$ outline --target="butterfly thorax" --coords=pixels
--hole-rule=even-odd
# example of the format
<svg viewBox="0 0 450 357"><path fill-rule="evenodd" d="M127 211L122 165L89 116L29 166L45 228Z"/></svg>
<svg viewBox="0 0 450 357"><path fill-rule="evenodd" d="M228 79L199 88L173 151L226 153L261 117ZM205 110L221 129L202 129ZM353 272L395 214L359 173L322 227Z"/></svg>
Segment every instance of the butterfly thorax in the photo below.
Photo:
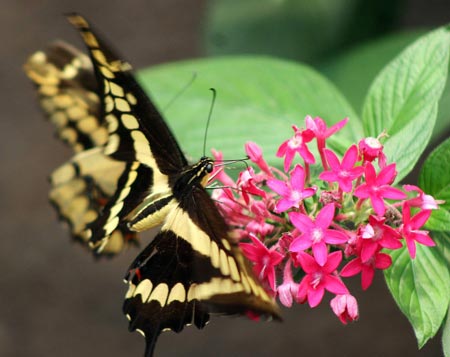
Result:
<svg viewBox="0 0 450 357"><path fill-rule="evenodd" d="M176 198L180 198L187 194L191 191L193 186L200 186L204 187L207 185L210 175L213 170L213 165L214 161L210 158L206 157L202 157L198 162L185 168L186 169L182 170L179 176L175 182L173 188L173 194Z"/></svg>

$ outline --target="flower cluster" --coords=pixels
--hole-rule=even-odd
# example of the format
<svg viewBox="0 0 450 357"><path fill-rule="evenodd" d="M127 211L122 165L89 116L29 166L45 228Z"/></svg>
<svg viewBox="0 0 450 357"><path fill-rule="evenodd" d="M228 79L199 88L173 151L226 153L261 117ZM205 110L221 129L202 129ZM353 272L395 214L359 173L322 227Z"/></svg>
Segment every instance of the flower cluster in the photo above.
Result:
<svg viewBox="0 0 450 357"><path fill-rule="evenodd" d="M384 134L377 138L366 138L349 147L341 160L336 153L326 147L327 139L346 125L347 118L329 128L322 118L306 116L304 129L293 125L294 135L279 146L276 156L284 159L283 171L268 165L259 146L251 141L244 146L250 159L258 169L250 167L240 173L236 182L224 172L223 166L217 166L212 176L225 187L214 191L213 196L232 231L232 237L239 241L243 253L254 265L254 271L269 292L278 298L283 305L290 307L294 302L307 303L312 307L319 305L326 290L336 296L330 302L332 310L343 323L358 319L358 307L356 301L342 279L360 274L363 291L371 285L376 270L386 269L393 263L388 251L401 248L404 242L412 258L416 255L416 243L431 246L435 245L427 231L421 229L429 217L432 209L437 209L439 202L414 185L405 185L402 190L393 186L397 172L395 163L388 164L380 139ZM320 164L308 146L316 141ZM221 153L213 152L217 162L222 160ZM311 172L321 172L313 178Z"/></svg>

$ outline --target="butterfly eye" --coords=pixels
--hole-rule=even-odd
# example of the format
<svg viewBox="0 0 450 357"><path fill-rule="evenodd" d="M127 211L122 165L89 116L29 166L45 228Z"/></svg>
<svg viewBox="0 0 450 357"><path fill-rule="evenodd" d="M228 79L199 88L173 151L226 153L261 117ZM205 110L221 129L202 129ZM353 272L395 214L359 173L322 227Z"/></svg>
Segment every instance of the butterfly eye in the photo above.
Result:
<svg viewBox="0 0 450 357"><path fill-rule="evenodd" d="M210 173L213 171L213 165L212 163L208 163L206 166L206 170L209 174Z"/></svg>

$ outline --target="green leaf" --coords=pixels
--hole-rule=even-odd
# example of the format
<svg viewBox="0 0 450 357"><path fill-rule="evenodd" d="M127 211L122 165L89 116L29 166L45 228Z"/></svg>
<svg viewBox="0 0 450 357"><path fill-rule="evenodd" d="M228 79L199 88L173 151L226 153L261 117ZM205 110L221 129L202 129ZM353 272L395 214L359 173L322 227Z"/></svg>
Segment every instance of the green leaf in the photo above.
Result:
<svg viewBox="0 0 450 357"><path fill-rule="evenodd" d="M446 322L445 322L442 334L442 340L443 352L445 357L450 357L450 306L447 315Z"/></svg>
<svg viewBox="0 0 450 357"><path fill-rule="evenodd" d="M303 0L287 0L283 1L265 0L209 0L205 28L205 47L208 54L216 55L249 53L271 55L305 61L327 57L340 50L344 47L349 47L352 43L359 42L388 30L398 17L400 0L379 0L375 1L359 0L321 0L317 1Z"/></svg>
<svg viewBox="0 0 450 357"><path fill-rule="evenodd" d="M369 88L375 77L383 68L388 63L408 45L426 32L423 31L416 31L412 32L403 32L384 37L364 44L350 50L338 56L325 61L318 68L320 72L327 76L342 92L357 111L361 110Z"/></svg>
<svg viewBox="0 0 450 357"><path fill-rule="evenodd" d="M322 76L309 67L291 62L262 57L247 57L230 57L182 62L156 67L139 72L139 80L147 91L151 93L180 142L181 147L196 159L202 155L206 119L211 103L211 93L207 90L212 86L218 91L207 139L207 149L213 147L224 152L224 158L242 158L244 154L244 142L255 141L264 148L267 161L273 165L280 165L280 159L275 159L275 153L281 143L292 136L291 124L304 125L304 118L307 114L324 118L330 126L349 115L352 123L339 132L338 139L330 142L330 146L341 153L362 135L362 127L354 111L334 86ZM195 72L197 76L193 82L168 108L163 109L191 79Z"/></svg>
<svg viewBox="0 0 450 357"><path fill-rule="evenodd" d="M419 185L426 193L432 195L435 199L444 200L446 201L441 205L439 210L434 210L426 225L426 228L432 230L449 231L450 215L450 173L449 169L450 165L450 138L445 141L430 154L423 165L419 177Z"/></svg>
<svg viewBox="0 0 450 357"><path fill-rule="evenodd" d="M446 314L449 305L450 289L450 276L447 263L440 250L435 247L431 248L420 245L417 245L417 253L415 259L411 259L406 247L390 252L393 260L393 265L384 272L387 284L394 298L402 312L404 313L412 325L420 348L431 338L436 334L440 327Z"/></svg>
<svg viewBox="0 0 450 357"><path fill-rule="evenodd" d="M396 180L401 180L411 170L425 148L431 136L436 119L438 103L445 85L447 77L450 40L450 34L446 28L441 28L419 39L405 50L384 69L375 80L370 89L363 108L363 123L365 134L369 136L377 136L385 129L390 136L385 143L385 152L389 160L397 163L398 176Z"/></svg>

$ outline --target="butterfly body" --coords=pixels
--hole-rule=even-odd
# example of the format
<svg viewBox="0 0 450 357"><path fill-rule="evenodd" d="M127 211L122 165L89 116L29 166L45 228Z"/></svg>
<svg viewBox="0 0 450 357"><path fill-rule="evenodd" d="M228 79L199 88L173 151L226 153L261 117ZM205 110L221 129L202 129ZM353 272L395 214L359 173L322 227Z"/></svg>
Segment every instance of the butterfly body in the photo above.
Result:
<svg viewBox="0 0 450 357"><path fill-rule="evenodd" d="M213 159L203 157L195 164L189 165L176 140L157 109L131 74L131 66L120 59L92 30L86 20L74 13L67 18L80 32L89 52L91 62L82 54L68 46L59 44L32 56L26 66L27 75L36 83L43 108L57 128L58 136L67 142L75 151L75 156L52 173L50 198L64 221L68 222L73 236L93 251L95 255L116 254L131 242L136 242L136 233L161 225L160 231L135 259L127 270L126 279L128 286L123 311L129 320L129 330L142 332L146 339L146 356L151 356L159 333L168 329L178 332L191 323L202 329L209 319L210 313L225 314L245 314L249 312L263 316L279 318L280 314L277 306L255 277L252 268L228 233L228 227L205 189L214 165ZM81 79L90 84L85 86Z"/></svg>

